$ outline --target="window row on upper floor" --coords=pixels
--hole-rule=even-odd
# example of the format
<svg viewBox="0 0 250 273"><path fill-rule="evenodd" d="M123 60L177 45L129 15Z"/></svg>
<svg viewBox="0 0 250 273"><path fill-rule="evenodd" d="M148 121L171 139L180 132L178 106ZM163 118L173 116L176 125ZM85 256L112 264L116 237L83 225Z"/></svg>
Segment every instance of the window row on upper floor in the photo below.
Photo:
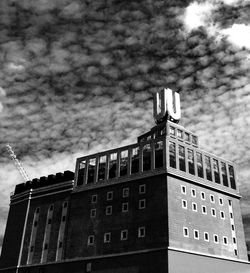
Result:
<svg viewBox="0 0 250 273"><path fill-rule="evenodd" d="M212 181L218 184L222 184L227 187L229 187L229 182L232 189L236 189L236 184L235 180L234 169L232 165L230 165L223 161L212 157L207 154L201 152L187 147L186 146L173 141L169 141L169 166L171 167L190 174L195 175L199 177L207 180Z"/></svg>
<svg viewBox="0 0 250 273"><path fill-rule="evenodd" d="M164 167L164 158L167 158L164 156L165 146L165 142L162 138L162 140L156 140L152 142L149 142L142 144L133 145L124 149L120 149L117 151L110 152L110 151L105 154L103 154L87 157L77 161L78 168L78 172L77 183L78 186L88 184L95 183L98 181L103 181L116 178L135 174L160 168Z"/></svg>

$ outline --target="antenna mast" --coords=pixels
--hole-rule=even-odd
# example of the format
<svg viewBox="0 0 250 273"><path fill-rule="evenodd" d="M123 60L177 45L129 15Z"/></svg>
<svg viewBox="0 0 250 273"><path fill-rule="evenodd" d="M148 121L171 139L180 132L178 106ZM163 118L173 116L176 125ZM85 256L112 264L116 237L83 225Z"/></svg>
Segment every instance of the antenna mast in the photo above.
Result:
<svg viewBox="0 0 250 273"><path fill-rule="evenodd" d="M23 177L24 181L25 182L30 180L27 174L22 166L20 161L17 158L12 148L8 143L6 146L6 148L8 153L10 157L14 162L15 165L22 177Z"/></svg>

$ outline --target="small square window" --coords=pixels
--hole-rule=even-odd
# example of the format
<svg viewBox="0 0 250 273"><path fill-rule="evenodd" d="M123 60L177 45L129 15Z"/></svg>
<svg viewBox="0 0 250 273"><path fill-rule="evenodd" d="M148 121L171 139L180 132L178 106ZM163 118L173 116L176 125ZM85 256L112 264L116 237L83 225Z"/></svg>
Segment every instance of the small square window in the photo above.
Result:
<svg viewBox="0 0 250 273"><path fill-rule="evenodd" d="M194 230L194 238L198 240L199 238L199 231L198 230Z"/></svg>
<svg viewBox="0 0 250 273"><path fill-rule="evenodd" d="M138 237L140 238L145 237L145 227L139 227L138 230Z"/></svg>
<svg viewBox="0 0 250 273"><path fill-rule="evenodd" d="M123 191L123 198L128 197L129 197L129 188L124 188Z"/></svg>
<svg viewBox="0 0 250 273"><path fill-rule="evenodd" d="M104 236L104 243L109 243L111 240L111 233L105 233Z"/></svg>
<svg viewBox="0 0 250 273"><path fill-rule="evenodd" d="M139 194L145 194L146 192L146 186L147 185L143 184L139 186Z"/></svg>
<svg viewBox="0 0 250 273"><path fill-rule="evenodd" d="M109 191L111 192L107 192L107 199L108 201L113 200L113 191Z"/></svg>
<svg viewBox="0 0 250 273"><path fill-rule="evenodd" d="M141 199L140 201L139 199L139 209L145 209L146 205L146 200L145 199Z"/></svg>
<svg viewBox="0 0 250 273"><path fill-rule="evenodd" d="M209 236L208 232L204 232L204 240L208 242L209 242Z"/></svg>
<svg viewBox="0 0 250 273"><path fill-rule="evenodd" d="M187 209L187 201L186 200L182 200L182 208Z"/></svg>
<svg viewBox="0 0 250 273"><path fill-rule="evenodd" d="M219 235L214 234L214 243L219 243L218 236Z"/></svg>
<svg viewBox="0 0 250 273"><path fill-rule="evenodd" d="M94 235L89 235L88 238L88 245L93 245L94 243Z"/></svg>
<svg viewBox="0 0 250 273"><path fill-rule="evenodd" d="M196 190L195 189L191 189L191 195L192 197L196 197Z"/></svg>
<svg viewBox="0 0 250 273"><path fill-rule="evenodd" d="M107 206L106 209L106 215L112 215L112 206Z"/></svg>
<svg viewBox="0 0 250 273"><path fill-rule="evenodd" d="M213 203L215 203L215 200L214 195L210 194L210 201Z"/></svg>
<svg viewBox="0 0 250 273"><path fill-rule="evenodd" d="M223 239L223 243L226 245L228 245L228 240L226 236L224 236Z"/></svg>
<svg viewBox="0 0 250 273"><path fill-rule="evenodd" d="M197 212L197 204L196 203L192 203L192 210L196 212Z"/></svg>
<svg viewBox="0 0 250 273"><path fill-rule="evenodd" d="M122 203L122 212L128 212L129 208L127 201L126 203Z"/></svg>
<svg viewBox="0 0 250 273"><path fill-rule="evenodd" d="M90 213L90 217L93 218L97 217L96 216L96 209L91 209Z"/></svg>
<svg viewBox="0 0 250 273"><path fill-rule="evenodd" d="M207 210L206 206L202 206L202 212L203 214L207 214Z"/></svg>
<svg viewBox="0 0 250 273"><path fill-rule="evenodd" d="M203 192L201 192L201 199L204 200L205 200L205 193Z"/></svg>
<svg viewBox="0 0 250 273"><path fill-rule="evenodd" d="M223 205L223 199L221 198L219 198L219 204L222 205Z"/></svg>
<svg viewBox="0 0 250 273"><path fill-rule="evenodd" d="M225 219L225 215L224 211L220 211L220 213L221 219Z"/></svg>
<svg viewBox="0 0 250 273"><path fill-rule="evenodd" d="M214 217L216 217L216 210L213 208L211 208L211 215Z"/></svg>
<svg viewBox="0 0 250 273"><path fill-rule="evenodd" d="M123 230L121 231L121 235L120 239L123 240L127 240L128 238L128 230Z"/></svg>
<svg viewBox="0 0 250 273"><path fill-rule="evenodd" d="M182 184L181 188L181 192L182 194L186 194L186 186L183 186Z"/></svg>
<svg viewBox="0 0 250 273"><path fill-rule="evenodd" d="M183 236L185 237L189 237L189 231L187 227L183 227Z"/></svg>
<svg viewBox="0 0 250 273"><path fill-rule="evenodd" d="M92 203L97 203L97 195L92 195L91 202Z"/></svg>

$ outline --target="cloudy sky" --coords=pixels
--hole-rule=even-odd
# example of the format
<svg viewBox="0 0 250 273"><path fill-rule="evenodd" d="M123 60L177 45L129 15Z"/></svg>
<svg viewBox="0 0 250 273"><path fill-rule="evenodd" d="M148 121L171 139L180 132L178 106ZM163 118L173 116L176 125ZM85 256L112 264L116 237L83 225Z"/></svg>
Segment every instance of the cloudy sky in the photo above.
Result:
<svg viewBox="0 0 250 273"><path fill-rule="evenodd" d="M0 200L0 246L1 246L8 210L9 194L22 179L5 150L5 144L10 143L28 174L32 178L66 170L74 170L75 159L86 154L135 142L138 135L150 129L154 124L152 116L152 94L161 87L168 87L181 93L182 109L182 119L181 124L199 135L201 148L238 163L238 180L242 196L242 209L245 221L249 222L250 235L250 184L250 74L250 0L193 1L175 0L171 1L151 0L139 1L101 0L0 0Z"/></svg>

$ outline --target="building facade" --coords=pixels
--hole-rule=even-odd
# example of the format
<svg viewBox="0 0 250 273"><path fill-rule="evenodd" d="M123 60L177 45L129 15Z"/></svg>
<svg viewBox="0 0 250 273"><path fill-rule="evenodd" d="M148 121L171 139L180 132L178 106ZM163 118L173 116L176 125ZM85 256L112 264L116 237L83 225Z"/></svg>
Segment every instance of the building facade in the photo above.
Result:
<svg viewBox="0 0 250 273"><path fill-rule="evenodd" d="M200 149L197 136L176 123L181 116L178 112L178 99L176 95L173 103L171 91L165 90L155 98L154 108L157 125L148 132L138 137L137 143L103 152L82 157L77 159L75 173L67 171L62 174L52 175L17 185L14 193L11 197L10 208L3 245L0 266L0 272L20 272L25 273L46 272L79 272L118 273L129 272L133 273L166 272L249 272L250 266L247 261L247 253L240 208L240 197L235 176L235 167L233 163ZM175 109L170 108L175 103Z"/></svg>

